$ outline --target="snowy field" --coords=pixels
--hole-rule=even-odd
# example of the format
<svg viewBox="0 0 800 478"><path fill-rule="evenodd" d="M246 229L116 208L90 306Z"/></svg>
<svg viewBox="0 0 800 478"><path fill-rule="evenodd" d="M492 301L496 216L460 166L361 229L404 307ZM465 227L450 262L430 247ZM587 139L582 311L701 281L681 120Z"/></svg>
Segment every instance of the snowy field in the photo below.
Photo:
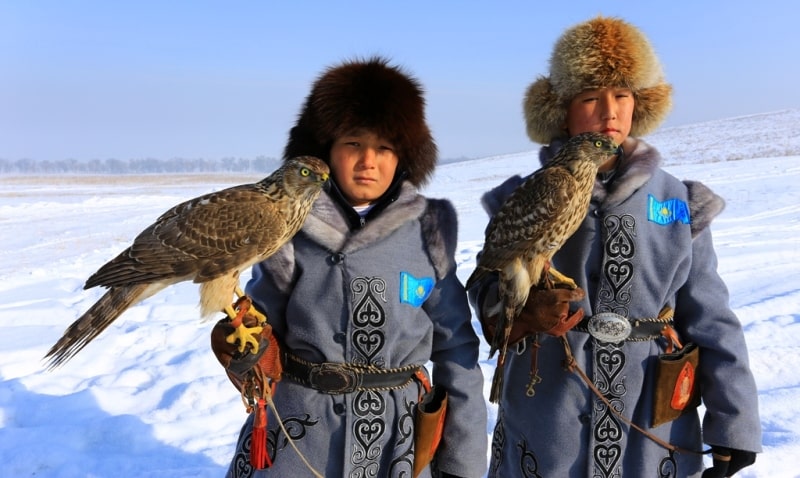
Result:
<svg viewBox="0 0 800 478"><path fill-rule="evenodd" d="M197 286L179 284L132 308L67 364L54 372L43 371L41 358L69 325L100 297L102 290L82 290L85 278L127 246L138 233L171 205L199 195L260 177L204 176L0 177L0 477L222 477L246 413L237 394L208 347L211 324L198 321ZM730 288L732 306L743 323L759 393L765 447L756 464L737 475L744 477L800 477L800 342L800 278L800 111L791 110L667 129L645 138L661 150L667 170L682 179L701 180L726 199L727 207L712 225L722 275ZM533 144L531 151L442 165L425 193L432 197L449 197L458 208L460 222L459 275L464 281L471 273L487 219L479 204L480 195L512 174L530 172L539 165ZM494 361L483 361L487 397ZM489 405L489 434L495 417L495 406ZM488 347L483 343L482 358L488 356Z"/></svg>

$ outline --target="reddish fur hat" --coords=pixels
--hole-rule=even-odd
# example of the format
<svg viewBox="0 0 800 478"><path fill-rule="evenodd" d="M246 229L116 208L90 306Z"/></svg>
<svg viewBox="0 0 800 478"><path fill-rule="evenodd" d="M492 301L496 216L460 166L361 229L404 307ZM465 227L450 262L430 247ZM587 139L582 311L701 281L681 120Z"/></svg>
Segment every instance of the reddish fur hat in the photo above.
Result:
<svg viewBox="0 0 800 478"><path fill-rule="evenodd" d="M524 101L524 110L528 135L535 143L548 144L555 138L566 136L565 127L567 106L574 96L587 89L603 87L627 87L633 91L635 100L631 136L642 136L655 130L664 119L671 108L671 86L665 82L662 68L652 47L642 32L632 25L620 19L599 16L567 30L555 44L550 60L550 76L540 77L529 86Z"/></svg>

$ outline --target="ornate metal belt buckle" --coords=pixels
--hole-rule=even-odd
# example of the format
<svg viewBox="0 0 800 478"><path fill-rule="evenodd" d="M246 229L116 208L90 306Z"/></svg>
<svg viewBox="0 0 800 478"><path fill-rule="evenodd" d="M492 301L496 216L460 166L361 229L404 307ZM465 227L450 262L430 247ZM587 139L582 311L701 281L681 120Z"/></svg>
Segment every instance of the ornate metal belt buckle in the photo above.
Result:
<svg viewBox="0 0 800 478"><path fill-rule="evenodd" d="M623 341L630 336L632 329L630 321L625 317L615 313L606 312L594 315L590 318L587 327L589 334L601 342L612 343L617 343Z"/></svg>
<svg viewBox="0 0 800 478"><path fill-rule="evenodd" d="M325 393L332 394L338 394L347 393L355 391L359 384L359 380L355 371L335 363L322 363L313 365L309 373L309 382L312 388Z"/></svg>

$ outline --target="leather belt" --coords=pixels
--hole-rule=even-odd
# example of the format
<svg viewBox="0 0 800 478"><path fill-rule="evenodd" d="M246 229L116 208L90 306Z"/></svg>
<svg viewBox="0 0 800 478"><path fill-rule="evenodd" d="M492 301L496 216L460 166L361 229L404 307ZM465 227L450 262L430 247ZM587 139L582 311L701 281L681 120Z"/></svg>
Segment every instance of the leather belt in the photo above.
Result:
<svg viewBox="0 0 800 478"><path fill-rule="evenodd" d="M288 352L283 354L283 372L296 381L321 392L331 394L341 394L364 390L385 390L403 388L411 382L420 366L414 365L391 369L383 369L372 366L368 366L349 363L338 363L330 362L314 363L306 361Z"/></svg>
<svg viewBox="0 0 800 478"><path fill-rule="evenodd" d="M630 319L614 313L600 313L582 319L572 330L588 333L600 341L610 343L616 343L624 341L650 341L662 337L661 331L667 326L674 326L672 309L664 308L657 318L650 318Z"/></svg>

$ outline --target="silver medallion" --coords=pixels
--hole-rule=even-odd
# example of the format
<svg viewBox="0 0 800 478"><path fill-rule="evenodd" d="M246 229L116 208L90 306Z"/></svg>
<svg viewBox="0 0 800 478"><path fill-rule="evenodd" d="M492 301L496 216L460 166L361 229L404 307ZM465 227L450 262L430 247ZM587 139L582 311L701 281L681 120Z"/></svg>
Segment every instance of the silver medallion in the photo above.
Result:
<svg viewBox="0 0 800 478"><path fill-rule="evenodd" d="M590 318L587 327L588 333L601 342L612 343L616 343L624 341L631 333L632 328L629 320L623 316L609 312L596 314Z"/></svg>

